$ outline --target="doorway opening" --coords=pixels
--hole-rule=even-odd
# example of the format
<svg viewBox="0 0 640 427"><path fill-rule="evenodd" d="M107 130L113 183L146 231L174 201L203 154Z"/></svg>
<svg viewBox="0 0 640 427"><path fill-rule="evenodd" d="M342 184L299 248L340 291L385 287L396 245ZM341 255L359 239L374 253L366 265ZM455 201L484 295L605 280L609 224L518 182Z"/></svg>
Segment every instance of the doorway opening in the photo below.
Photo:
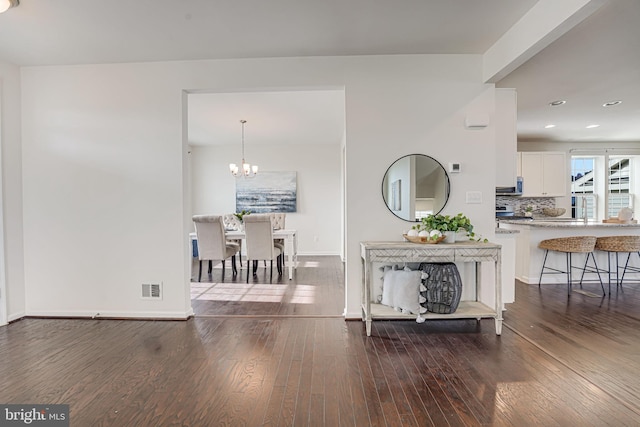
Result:
<svg viewBox="0 0 640 427"><path fill-rule="evenodd" d="M290 281L286 267L282 276L274 275L272 283L269 278L269 268L260 263L257 276L251 276L246 284L247 267L245 257L236 277L228 267L223 278L221 262L214 262L210 274L207 267L203 267L202 281L198 283L198 259L190 256L190 279L189 290L191 306L196 316L299 315L343 315L345 296L344 266L341 260L344 243L344 183L342 162L345 128L345 88L323 87L324 88L268 89L218 92L210 91L185 91L183 119L188 191L186 213L188 234L194 231L190 218L197 214L226 215L237 212L236 199L236 180L243 180L243 187L252 185L251 178L235 177L230 173L229 164L239 162L241 155L240 120L246 120L243 130L244 154L249 162L259 165L258 177L263 172L296 172L297 202L295 212L287 212L285 228L297 230L297 266Z"/></svg>

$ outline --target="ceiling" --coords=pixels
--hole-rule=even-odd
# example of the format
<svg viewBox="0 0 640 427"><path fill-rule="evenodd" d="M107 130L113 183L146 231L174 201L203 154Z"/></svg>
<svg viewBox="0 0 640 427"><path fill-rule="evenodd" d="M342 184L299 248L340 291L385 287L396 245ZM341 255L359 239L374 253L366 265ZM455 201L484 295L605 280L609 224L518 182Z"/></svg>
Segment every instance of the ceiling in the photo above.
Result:
<svg viewBox="0 0 640 427"><path fill-rule="evenodd" d="M640 0L612 0L543 50L498 83L498 87L516 87L518 95L518 141L633 141L640 142ZM623 101L618 106L602 107L609 101ZM548 104L557 100L565 100L565 104L553 107ZM547 124L555 124L555 128L545 129ZM587 128L588 125L601 125L595 128Z"/></svg>
<svg viewBox="0 0 640 427"><path fill-rule="evenodd" d="M484 53L538 1L530 0L403 0L402 5L386 0L218 0L134 0L126 3L100 0L21 0L20 5L0 15L0 60L24 66L238 58L379 54ZM601 0L607 4L499 82L498 87L515 87L518 92L518 132L520 140L581 141L610 140L640 141L640 28L640 2L636 0ZM283 142L309 140L309 134L318 137L316 141L341 138L343 134L343 94L339 91L301 91L224 94L197 93L189 96L189 136L196 145L239 140L240 119L246 119L246 138L266 137ZM603 108L602 103L622 99L621 105ZM566 104L552 108L547 103L560 99L567 100ZM585 129L586 124L600 124L596 129ZM556 124L554 129L544 129L545 124Z"/></svg>

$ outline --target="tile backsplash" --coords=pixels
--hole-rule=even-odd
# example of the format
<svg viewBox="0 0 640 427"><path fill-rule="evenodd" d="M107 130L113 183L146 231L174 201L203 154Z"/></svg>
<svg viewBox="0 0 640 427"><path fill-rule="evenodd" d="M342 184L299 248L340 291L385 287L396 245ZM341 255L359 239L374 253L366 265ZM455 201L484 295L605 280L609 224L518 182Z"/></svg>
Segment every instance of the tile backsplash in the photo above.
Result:
<svg viewBox="0 0 640 427"><path fill-rule="evenodd" d="M515 214L522 214L527 206L533 206L533 214L540 213L542 208L555 208L555 198L552 197L544 198L537 197L533 198L522 197L504 196L496 196L496 207L511 206Z"/></svg>

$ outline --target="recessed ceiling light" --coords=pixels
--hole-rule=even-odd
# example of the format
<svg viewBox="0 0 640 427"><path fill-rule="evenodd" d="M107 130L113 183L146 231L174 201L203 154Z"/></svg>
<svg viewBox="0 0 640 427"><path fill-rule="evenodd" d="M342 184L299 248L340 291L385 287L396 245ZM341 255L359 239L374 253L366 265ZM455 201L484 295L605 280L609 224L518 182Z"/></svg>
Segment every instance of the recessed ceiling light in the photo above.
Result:
<svg viewBox="0 0 640 427"><path fill-rule="evenodd" d="M622 101L620 100L614 100L616 101L611 101L607 102L602 105L604 107L608 107L618 105L622 103Z"/></svg>
<svg viewBox="0 0 640 427"><path fill-rule="evenodd" d="M587 129L596 128L600 126L599 124L593 124L586 126Z"/></svg>
<svg viewBox="0 0 640 427"><path fill-rule="evenodd" d="M544 128L553 128L557 125L553 124L547 124L549 125L545 125Z"/></svg>
<svg viewBox="0 0 640 427"><path fill-rule="evenodd" d="M552 106L559 106L564 104L568 101L564 100L555 100L557 101L550 102L549 105Z"/></svg>

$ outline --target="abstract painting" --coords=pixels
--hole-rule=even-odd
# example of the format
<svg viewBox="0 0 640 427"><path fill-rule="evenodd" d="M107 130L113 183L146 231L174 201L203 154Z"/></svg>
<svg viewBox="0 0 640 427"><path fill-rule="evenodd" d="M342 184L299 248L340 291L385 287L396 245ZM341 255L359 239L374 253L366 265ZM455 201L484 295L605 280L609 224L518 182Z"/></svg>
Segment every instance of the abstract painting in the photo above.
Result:
<svg viewBox="0 0 640 427"><path fill-rule="evenodd" d="M261 172L251 178L238 178L236 181L236 212L247 210L253 213L288 212L296 212L297 190L297 172Z"/></svg>

